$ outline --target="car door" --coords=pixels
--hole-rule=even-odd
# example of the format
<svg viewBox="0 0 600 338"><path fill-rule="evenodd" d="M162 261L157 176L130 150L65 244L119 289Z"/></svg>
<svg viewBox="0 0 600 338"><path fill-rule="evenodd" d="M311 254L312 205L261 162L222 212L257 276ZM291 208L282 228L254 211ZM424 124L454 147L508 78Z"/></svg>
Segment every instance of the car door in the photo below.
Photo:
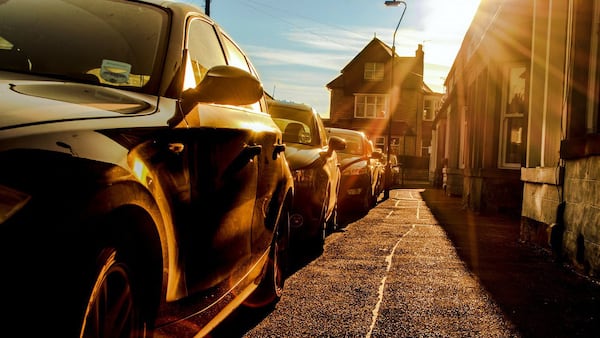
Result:
<svg viewBox="0 0 600 338"><path fill-rule="evenodd" d="M321 118L318 114L315 114L315 121L319 135L321 146L322 147L330 151L331 155L326 157L324 165L326 172L328 172L330 188L325 221L327 221L337 207L337 199L341 177L338 159L337 152L328 148L328 136Z"/></svg>
<svg viewBox="0 0 600 338"><path fill-rule="evenodd" d="M258 162L255 157L261 153L257 149L252 128L248 128L248 115L244 107L224 105L198 104L186 115L189 162L190 208L180 223L187 284L190 293L205 291L207 304L220 297L245 276L250 265L251 249L251 228L257 190ZM216 65L227 64L215 26L201 18L194 18L188 24L185 88L192 88L202 79L208 69Z"/></svg>
<svg viewBox="0 0 600 338"><path fill-rule="evenodd" d="M273 220L268 218L278 211L271 210L274 194L281 176L281 155L286 148L282 145L281 133L267 112L266 101L264 95L262 100L246 107L250 111L257 113L252 115L253 135L251 147L255 147L258 171L255 208L253 213L251 239L251 249L252 253L251 264L255 264L266 252L273 237ZM247 71L259 77L256 71L241 49L226 34L222 33L226 53L229 64Z"/></svg>
<svg viewBox="0 0 600 338"><path fill-rule="evenodd" d="M367 163L367 168L370 179L370 189L371 187L370 196L378 196L377 186L378 182L377 173L377 166L376 168L377 163L372 157L374 149L373 145L368 139L364 138L363 139L364 158Z"/></svg>

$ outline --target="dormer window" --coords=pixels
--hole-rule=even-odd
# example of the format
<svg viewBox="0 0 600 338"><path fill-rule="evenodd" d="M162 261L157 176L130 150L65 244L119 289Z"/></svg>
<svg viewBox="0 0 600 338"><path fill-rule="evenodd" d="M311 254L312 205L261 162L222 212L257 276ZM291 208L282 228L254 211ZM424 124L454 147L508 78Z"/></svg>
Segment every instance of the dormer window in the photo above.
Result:
<svg viewBox="0 0 600 338"><path fill-rule="evenodd" d="M379 81L383 80L384 76L384 63L370 62L366 62L364 66L364 80L371 81Z"/></svg>

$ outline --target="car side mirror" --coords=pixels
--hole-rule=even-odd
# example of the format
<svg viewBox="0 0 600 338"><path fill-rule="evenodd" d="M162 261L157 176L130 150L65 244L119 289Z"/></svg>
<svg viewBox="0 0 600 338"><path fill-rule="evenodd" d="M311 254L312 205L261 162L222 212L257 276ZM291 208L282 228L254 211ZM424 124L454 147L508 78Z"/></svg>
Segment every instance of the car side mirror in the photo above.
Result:
<svg viewBox="0 0 600 338"><path fill-rule="evenodd" d="M383 154L381 152L377 151L373 152L372 151L371 157L375 159L380 160L383 158Z"/></svg>
<svg viewBox="0 0 600 338"><path fill-rule="evenodd" d="M331 136L328 143L329 147L328 153L330 154L334 151L340 151L345 149L346 147L346 142L343 138L336 136Z"/></svg>
<svg viewBox="0 0 600 338"><path fill-rule="evenodd" d="M183 95L184 101L195 102L236 105L245 105L255 103L265 94L261 83L255 76L248 72L239 68L227 65L219 65L209 69L203 79L195 88L185 91Z"/></svg>

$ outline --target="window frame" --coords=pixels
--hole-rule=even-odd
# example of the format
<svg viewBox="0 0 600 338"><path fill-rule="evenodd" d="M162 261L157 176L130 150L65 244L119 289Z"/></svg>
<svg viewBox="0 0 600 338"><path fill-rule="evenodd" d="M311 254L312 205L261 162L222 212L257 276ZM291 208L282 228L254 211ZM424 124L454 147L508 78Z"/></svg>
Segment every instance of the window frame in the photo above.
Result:
<svg viewBox="0 0 600 338"><path fill-rule="evenodd" d="M507 63L503 68L502 85L502 99L501 103L498 157L498 164L499 168L510 169L519 169L522 165L522 156L525 145L524 141L526 129L526 122L525 118L527 106L527 89L529 77L529 68L527 64L523 62ZM506 160L509 153L508 146L508 140L517 136L520 140L520 146L521 151L518 152L518 162L513 162ZM511 95L513 100L518 93L516 91L517 85L519 91L522 96L522 105L521 103L522 112L510 112L509 107L513 104L509 100ZM522 69L522 73L528 76L519 84L513 83L511 76L514 71L518 71ZM520 121L520 128L519 135L513 135L508 133L513 133L512 121Z"/></svg>
<svg viewBox="0 0 600 338"><path fill-rule="evenodd" d="M434 117L435 105L435 99L425 98L423 101L423 121L433 121Z"/></svg>
<svg viewBox="0 0 600 338"><path fill-rule="evenodd" d="M600 4L595 1L592 22L593 22L592 27L596 27L595 34L592 33L590 37L590 47L589 68L590 74L588 83L588 87L586 119L586 133L591 134L600 133L600 98L597 96L600 95L600 45L598 29L600 26Z"/></svg>
<svg viewBox="0 0 600 338"><path fill-rule="evenodd" d="M385 67L384 63L380 62L365 62L364 67L363 75L363 79L366 81L383 81L385 72L384 65Z"/></svg>
<svg viewBox="0 0 600 338"><path fill-rule="evenodd" d="M373 144L375 148L379 148L383 150L381 151L385 151L386 147L386 137L382 136L376 136L375 138L374 136Z"/></svg>
<svg viewBox="0 0 600 338"><path fill-rule="evenodd" d="M382 119L387 118L388 112L388 99L387 95L383 94L354 94L354 118ZM375 107L371 113L368 112L368 107ZM368 102L369 99L375 99L375 102ZM380 100L383 103L379 103ZM379 106L382 109L378 109ZM362 100L364 102L359 102ZM381 112L378 114L377 112Z"/></svg>

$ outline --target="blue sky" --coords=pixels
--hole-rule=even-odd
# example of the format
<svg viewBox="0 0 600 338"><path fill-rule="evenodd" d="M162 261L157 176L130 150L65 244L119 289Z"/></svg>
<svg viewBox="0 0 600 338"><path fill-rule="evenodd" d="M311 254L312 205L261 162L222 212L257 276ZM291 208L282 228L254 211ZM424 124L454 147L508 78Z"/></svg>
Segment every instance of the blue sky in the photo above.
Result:
<svg viewBox="0 0 600 338"><path fill-rule="evenodd" d="M210 14L250 57L262 80L265 90L279 99L305 103L312 106L324 117L329 117L329 92L325 85L340 75L340 70L350 62L375 36L392 47L393 32L402 14L404 6L386 7L383 0L301 0L296 1L280 0L260 0L252 1L230 0L211 0ZM419 44L423 44L425 55L424 82L436 92L443 92L443 82L451 66L480 0L405 0L407 8L396 34L396 51L399 56L413 56ZM186 0L204 9L206 0Z"/></svg>

